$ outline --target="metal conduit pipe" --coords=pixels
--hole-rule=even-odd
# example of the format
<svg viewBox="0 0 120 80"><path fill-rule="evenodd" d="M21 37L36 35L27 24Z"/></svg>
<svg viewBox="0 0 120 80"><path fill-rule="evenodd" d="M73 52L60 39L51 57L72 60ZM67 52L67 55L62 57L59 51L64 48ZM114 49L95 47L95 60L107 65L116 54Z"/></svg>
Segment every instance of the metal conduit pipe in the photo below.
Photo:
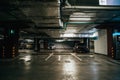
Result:
<svg viewBox="0 0 120 80"><path fill-rule="evenodd" d="M62 8L65 9L92 9L105 10L120 10L120 6L66 6Z"/></svg>

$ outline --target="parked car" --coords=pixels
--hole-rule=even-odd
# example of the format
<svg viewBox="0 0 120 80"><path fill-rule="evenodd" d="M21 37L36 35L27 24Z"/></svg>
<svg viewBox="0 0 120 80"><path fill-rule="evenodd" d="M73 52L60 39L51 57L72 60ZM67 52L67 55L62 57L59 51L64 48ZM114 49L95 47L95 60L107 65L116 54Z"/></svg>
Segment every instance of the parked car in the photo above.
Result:
<svg viewBox="0 0 120 80"><path fill-rule="evenodd" d="M73 47L73 52L80 53L89 53L90 52L88 48L86 46L82 46L78 45Z"/></svg>
<svg viewBox="0 0 120 80"><path fill-rule="evenodd" d="M48 45L48 49L52 50L56 48L54 44L55 43L51 43Z"/></svg>

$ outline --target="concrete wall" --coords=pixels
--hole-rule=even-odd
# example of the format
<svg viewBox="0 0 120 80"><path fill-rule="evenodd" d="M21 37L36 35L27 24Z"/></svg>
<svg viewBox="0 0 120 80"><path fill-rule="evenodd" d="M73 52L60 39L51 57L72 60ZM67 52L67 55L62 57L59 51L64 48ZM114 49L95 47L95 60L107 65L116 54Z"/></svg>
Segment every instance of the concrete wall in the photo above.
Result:
<svg viewBox="0 0 120 80"><path fill-rule="evenodd" d="M98 33L99 36L97 40L94 41L94 49L95 53L99 53L102 54L107 55L107 31L105 30L99 30Z"/></svg>

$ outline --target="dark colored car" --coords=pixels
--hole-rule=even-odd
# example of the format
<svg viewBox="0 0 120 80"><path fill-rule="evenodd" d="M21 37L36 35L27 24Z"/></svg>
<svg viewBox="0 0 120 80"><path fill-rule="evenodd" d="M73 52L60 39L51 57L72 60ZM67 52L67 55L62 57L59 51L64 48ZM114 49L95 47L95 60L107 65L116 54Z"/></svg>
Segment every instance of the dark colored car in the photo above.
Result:
<svg viewBox="0 0 120 80"><path fill-rule="evenodd" d="M52 50L56 48L54 44L52 43L51 42L48 46L48 49Z"/></svg>
<svg viewBox="0 0 120 80"><path fill-rule="evenodd" d="M84 46L76 46L73 48L73 52L80 53L89 53L90 52L88 48Z"/></svg>

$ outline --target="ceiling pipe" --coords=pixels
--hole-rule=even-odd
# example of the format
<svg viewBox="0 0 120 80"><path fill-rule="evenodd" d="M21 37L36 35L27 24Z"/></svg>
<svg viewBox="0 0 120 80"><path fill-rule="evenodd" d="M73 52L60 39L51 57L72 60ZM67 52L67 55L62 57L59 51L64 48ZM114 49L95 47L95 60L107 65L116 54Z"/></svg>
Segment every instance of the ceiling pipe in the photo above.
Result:
<svg viewBox="0 0 120 80"><path fill-rule="evenodd" d="M97 10L95 9L100 10L120 10L120 6L66 6L62 8L65 9L78 9L91 10L93 9L94 11L94 9Z"/></svg>

